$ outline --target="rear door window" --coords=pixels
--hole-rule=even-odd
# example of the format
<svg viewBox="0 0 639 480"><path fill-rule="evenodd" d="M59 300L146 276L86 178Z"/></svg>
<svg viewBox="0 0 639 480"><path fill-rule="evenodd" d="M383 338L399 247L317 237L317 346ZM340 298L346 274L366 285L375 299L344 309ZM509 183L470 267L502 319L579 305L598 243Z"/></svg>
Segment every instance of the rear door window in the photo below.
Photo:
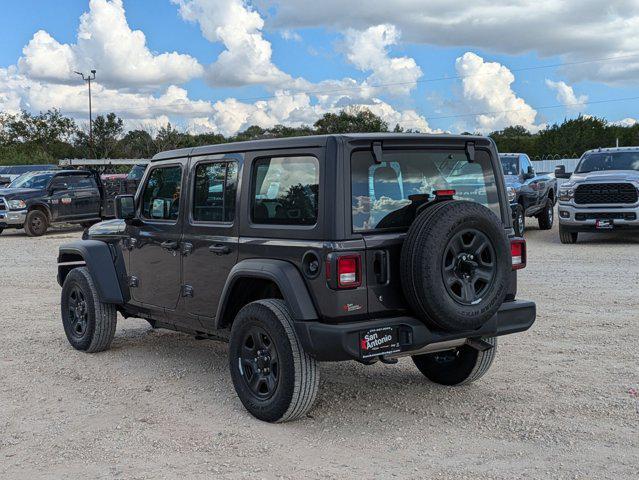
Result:
<svg viewBox="0 0 639 480"><path fill-rule="evenodd" d="M193 209L193 220L203 222L217 222L230 223L234 221L235 215L235 203L237 187L238 166L236 162L199 163L196 168Z"/></svg>
<svg viewBox="0 0 639 480"><path fill-rule="evenodd" d="M259 224L297 225L309 226L316 224L318 212L319 180L319 163L316 157L309 156L299 156L295 157L284 157L262 158L255 161L253 171L251 216L254 223Z"/></svg>
<svg viewBox="0 0 639 480"><path fill-rule="evenodd" d="M501 219L500 208L494 172L489 154L478 149L474 163L469 163L464 150L411 150L384 151L383 162L376 164L370 151L357 151L352 154L351 163L352 224L354 232L360 232L393 228L408 228L414 219L419 206L435 200L435 190L454 190L454 199L474 201L487 206Z"/></svg>

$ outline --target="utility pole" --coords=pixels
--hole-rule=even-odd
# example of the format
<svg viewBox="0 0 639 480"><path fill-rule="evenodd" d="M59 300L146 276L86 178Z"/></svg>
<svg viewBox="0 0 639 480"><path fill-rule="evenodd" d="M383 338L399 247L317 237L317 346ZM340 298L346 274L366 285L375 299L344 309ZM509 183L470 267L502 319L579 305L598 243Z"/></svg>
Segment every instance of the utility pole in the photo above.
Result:
<svg viewBox="0 0 639 480"><path fill-rule="evenodd" d="M96 76L96 70L91 70L90 75L85 76L85 74L76 71L75 73L81 76L83 80L88 83L89 99L89 147L90 151L93 151L92 125L92 103L91 84L92 80L95 80Z"/></svg>

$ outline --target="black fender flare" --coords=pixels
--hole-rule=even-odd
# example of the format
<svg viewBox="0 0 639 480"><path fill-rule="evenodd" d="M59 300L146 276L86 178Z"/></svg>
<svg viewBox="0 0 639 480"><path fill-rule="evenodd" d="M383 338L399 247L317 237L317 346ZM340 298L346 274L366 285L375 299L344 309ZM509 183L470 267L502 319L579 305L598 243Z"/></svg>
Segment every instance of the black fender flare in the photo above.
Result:
<svg viewBox="0 0 639 480"><path fill-rule="evenodd" d="M50 206L46 203L41 201L31 203L27 203L27 209L29 212L33 210L44 210L46 214L49 221L49 222L53 221L53 213Z"/></svg>
<svg viewBox="0 0 639 480"><path fill-rule="evenodd" d="M98 291L99 300L104 303L123 305L125 300L116 267L115 261L109 246L106 242L91 240L83 240L62 245L59 249L58 264L58 283L62 286L67 274L71 269L82 265L78 262L84 262L89 271Z"/></svg>
<svg viewBox="0 0 639 480"><path fill-rule="evenodd" d="M318 320L318 315L303 278L300 272L293 264L286 261L274 259L247 259L236 264L231 270L228 276L218 305L215 322L215 329L221 329L225 311L229 302L229 296L235 283L242 278L259 278L273 281L279 288L285 301L289 307L293 318L297 321L307 321Z"/></svg>

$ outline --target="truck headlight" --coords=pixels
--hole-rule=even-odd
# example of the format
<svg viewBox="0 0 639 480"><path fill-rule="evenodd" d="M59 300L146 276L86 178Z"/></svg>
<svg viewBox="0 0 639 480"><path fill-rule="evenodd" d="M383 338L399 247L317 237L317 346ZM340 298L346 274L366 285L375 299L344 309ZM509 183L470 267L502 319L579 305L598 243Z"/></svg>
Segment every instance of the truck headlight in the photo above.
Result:
<svg viewBox="0 0 639 480"><path fill-rule="evenodd" d="M514 203L516 199L516 192L514 188L512 187L507 187L507 196L509 203Z"/></svg>
<svg viewBox="0 0 639 480"><path fill-rule="evenodd" d="M8 203L10 209L15 210L25 209L26 205L25 201L21 200L9 200Z"/></svg>
<svg viewBox="0 0 639 480"><path fill-rule="evenodd" d="M567 182L560 186L559 191L558 197L560 201L569 201L574 198L575 188L575 184L571 182Z"/></svg>

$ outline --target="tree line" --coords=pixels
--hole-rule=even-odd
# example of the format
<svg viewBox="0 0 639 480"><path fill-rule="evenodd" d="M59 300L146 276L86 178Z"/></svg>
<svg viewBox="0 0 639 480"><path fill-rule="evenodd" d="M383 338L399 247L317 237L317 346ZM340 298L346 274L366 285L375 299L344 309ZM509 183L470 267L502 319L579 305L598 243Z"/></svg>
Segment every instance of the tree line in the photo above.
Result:
<svg viewBox="0 0 639 480"><path fill-rule="evenodd" d="M55 109L35 114L24 111L18 114L0 113L0 165L56 163L63 158L149 158L161 151L173 149L248 140L322 134L384 132L391 132L388 123L365 108L357 108L323 115L312 126L290 127L279 125L266 129L254 125L230 137L217 133L191 134L177 129L170 123L156 130L148 129L137 129L125 131L124 121L113 113L97 116L93 122L92 142L87 131L79 126L73 119L65 116ZM587 149L614 146L618 140L620 146L639 145L639 124L627 127L610 124L602 118L580 116L574 119L566 119L560 124L551 125L536 133L532 133L521 126L512 126L490 134L501 152L526 152L531 158L578 157ZM399 133L413 133L396 124L392 131Z"/></svg>

